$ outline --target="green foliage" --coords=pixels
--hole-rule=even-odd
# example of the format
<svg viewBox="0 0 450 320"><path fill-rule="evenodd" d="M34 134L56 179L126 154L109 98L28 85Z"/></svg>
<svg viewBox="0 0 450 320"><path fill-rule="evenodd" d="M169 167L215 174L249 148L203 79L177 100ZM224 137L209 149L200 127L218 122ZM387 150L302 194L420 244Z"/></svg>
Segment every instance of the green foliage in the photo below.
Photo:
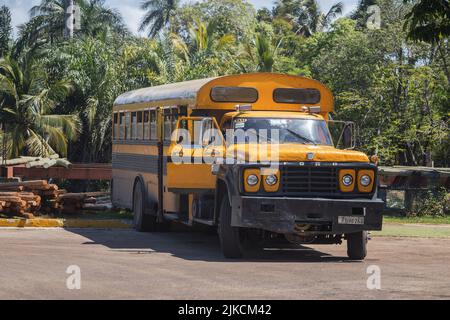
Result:
<svg viewBox="0 0 450 320"><path fill-rule="evenodd" d="M450 195L445 188L438 188L433 190L423 191L420 195L420 201L416 201L414 208L414 212L408 213L413 216L417 216L421 217L426 216L443 216L449 209L448 205L450 200Z"/></svg>
<svg viewBox="0 0 450 320"><path fill-rule="evenodd" d="M140 31L145 31L143 30L149 29L149 36L153 38L156 37L163 28L170 24L178 7L179 1L177 0L147 0L142 2L141 9L146 11L144 18L142 20L140 27Z"/></svg>
<svg viewBox="0 0 450 320"><path fill-rule="evenodd" d="M65 11L68 5L68 0L42 0L40 4L31 8L31 20L19 27L19 36L15 48L15 56L19 57L27 47L30 48L39 47L47 44L56 45L64 40L63 36L65 27ZM74 3L80 7L81 21L81 29L76 32L76 37L93 37L104 38L110 35L124 37L129 35L121 16L116 10L105 7L104 0L75 0Z"/></svg>
<svg viewBox="0 0 450 320"><path fill-rule="evenodd" d="M8 53L9 53L9 49L10 45L12 28L11 25L11 14L9 8L5 6L1 6L3 7L0 7L0 57L2 57Z"/></svg>
<svg viewBox="0 0 450 320"><path fill-rule="evenodd" d="M403 19L409 8L396 1L378 1L383 13L384 25L380 30L370 30L358 28L356 20L340 19L334 23L329 31L315 34L302 44L297 52L299 61L302 61L303 68L311 71L311 76L326 83L336 96L337 118L355 121L359 125L358 147L367 153L380 155L382 165L402 164L407 165L444 165L448 164L449 149L445 148L448 137L449 84L446 78L443 56L448 58L448 53L441 55L437 48L423 43L414 43L406 41L407 36L403 29Z"/></svg>
<svg viewBox="0 0 450 320"><path fill-rule="evenodd" d="M422 165L449 166L450 148L448 122L450 111L450 45L445 32L439 32L439 41L422 42L409 40L413 26L423 26L425 21L440 21L435 10L419 18L415 9L425 1L405 4L403 0L361 0L357 9L347 18L336 19L341 14L342 6L339 2L327 12L322 12L316 0L281 0L276 2L272 10L262 9L257 12L247 0L221 0L182 2L174 0L151 0L143 2L144 13L142 25L152 39L138 38L128 33L118 12L106 7L104 0L77 0L82 12L82 28L71 42L63 38L65 0L43 0L39 6L33 8L31 20L20 28L19 36L14 45L13 52L25 78L29 78L27 63L32 56L34 69L40 71L38 89L19 91L33 97L59 83L72 83L74 88L65 96L49 99L45 114L76 114L80 120L81 133L68 149L70 160L88 162L111 161L111 108L115 98L123 92L143 87L186 80L238 73L269 71L307 76L324 82L334 93L337 107L334 118L352 120L359 125L358 149L380 156L382 164ZM380 30L366 29L367 7L376 3L381 9L382 25ZM16 145L26 145L27 135L17 140ZM4 80L2 84L4 102L8 85ZM15 148L15 153L29 151L25 148ZM37 118L27 118L34 126ZM4 118L8 108L2 110Z"/></svg>
<svg viewBox="0 0 450 320"><path fill-rule="evenodd" d="M183 5L177 12L174 22L174 26L172 31L184 38L188 37L189 30L196 20L207 24L214 23L216 27L216 31L219 36L229 35L233 35L238 41L242 41L253 38L253 35L257 21L256 18L256 12L253 6L246 0L212 0L208 1L201 1Z"/></svg>
<svg viewBox="0 0 450 320"><path fill-rule="evenodd" d="M86 38L73 41L57 48L47 55L45 63L46 69L52 70L51 74L55 73L55 77L63 77L76 84L75 92L60 111L79 114L83 129L79 141L73 148L73 157L78 161L89 162L108 161L110 156L111 132L111 107L116 97L125 91L138 88L144 85L152 85L151 79L154 72L159 73L158 61L154 51L154 42L146 40L131 41L122 46L112 40L106 42L93 38Z"/></svg>
<svg viewBox="0 0 450 320"><path fill-rule="evenodd" d="M343 4L340 2L333 4L326 14L321 11L317 0L278 0L274 9L273 10L275 17L282 18L291 22L297 34L300 34L306 36L310 36L314 33L322 31L328 27L333 19L342 14Z"/></svg>
<svg viewBox="0 0 450 320"><path fill-rule="evenodd" d="M415 40L425 41L431 43L436 43L450 36L450 0L422 0L415 3L411 11L406 16L405 27L408 31L408 37ZM405 4L411 0L404 0Z"/></svg>
<svg viewBox="0 0 450 320"><path fill-rule="evenodd" d="M66 155L68 142L77 138L79 131L77 115L64 115L51 113L55 108L72 90L71 84L66 81L60 81L50 84L45 84L45 74L40 66L33 60L21 64L9 58L2 58L0 62L0 120L5 129L4 134L9 142L9 156L14 157L24 154L40 156L47 156L57 152L62 155Z"/></svg>

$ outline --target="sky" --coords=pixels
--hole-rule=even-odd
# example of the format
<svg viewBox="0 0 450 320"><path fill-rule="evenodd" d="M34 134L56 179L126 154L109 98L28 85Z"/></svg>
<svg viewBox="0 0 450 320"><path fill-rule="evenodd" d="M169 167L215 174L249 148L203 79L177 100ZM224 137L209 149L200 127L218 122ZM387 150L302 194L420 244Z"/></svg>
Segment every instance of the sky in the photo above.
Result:
<svg viewBox="0 0 450 320"><path fill-rule="evenodd" d="M137 34L139 23L144 13L139 8L141 1L139 0L106 0L106 5L110 7L118 9L124 18L125 21L131 31ZM12 23L15 28L15 32L17 26L25 22L29 19L29 11L31 7L39 3L41 0L0 0L0 5L5 5L10 8L12 15ZM265 7L272 8L274 0L248 0L257 8ZM359 0L340 0L344 5L344 14L351 12L356 6ZM339 1L335 0L318 0L323 11L326 11L335 3ZM184 2L188 2L188 0L184 0Z"/></svg>

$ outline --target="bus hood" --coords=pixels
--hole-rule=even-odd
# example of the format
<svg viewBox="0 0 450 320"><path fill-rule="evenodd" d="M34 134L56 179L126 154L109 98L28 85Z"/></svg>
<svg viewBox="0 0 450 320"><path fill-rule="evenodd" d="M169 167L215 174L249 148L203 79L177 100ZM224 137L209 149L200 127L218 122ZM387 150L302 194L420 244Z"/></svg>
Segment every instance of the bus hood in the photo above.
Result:
<svg viewBox="0 0 450 320"><path fill-rule="evenodd" d="M227 148L228 157L234 155L237 159L252 162L262 161L281 162L359 162L368 163L369 161L367 155L361 152L349 150L340 150L330 146L322 146L291 144L270 145L255 144L236 144Z"/></svg>

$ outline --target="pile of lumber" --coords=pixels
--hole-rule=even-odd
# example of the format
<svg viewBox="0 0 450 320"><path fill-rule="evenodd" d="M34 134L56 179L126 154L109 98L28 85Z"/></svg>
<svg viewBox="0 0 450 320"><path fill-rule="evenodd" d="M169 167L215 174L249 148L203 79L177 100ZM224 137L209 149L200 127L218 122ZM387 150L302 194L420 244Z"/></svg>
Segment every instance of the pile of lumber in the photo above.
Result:
<svg viewBox="0 0 450 320"><path fill-rule="evenodd" d="M79 213L85 211L101 211L111 209L110 192L67 193L67 190L60 190L56 184L51 184L44 180L31 181L0 183L0 213L11 215L19 215L30 218L37 214L46 214L57 213L70 214Z"/></svg>
<svg viewBox="0 0 450 320"><path fill-rule="evenodd" d="M41 210L48 212L53 208L57 208L59 195L66 192L63 190L59 190L57 185L51 184L44 180L38 180L34 181L30 181L6 183L0 183L0 213L12 214L16 214L24 216L31 216Z"/></svg>
<svg viewBox="0 0 450 320"><path fill-rule="evenodd" d="M8 166L19 166L23 165L27 168L31 168L40 167L44 168L57 167L63 167L68 168L72 165L67 159L58 157L60 156L56 154L48 157L35 157L23 156L19 158L13 159L4 160L0 157L0 164Z"/></svg>
<svg viewBox="0 0 450 320"><path fill-rule="evenodd" d="M0 192L0 212L5 212L16 213L24 216L28 215L29 217L34 214L30 212L36 212L39 208L41 204L41 197L31 192Z"/></svg>
<svg viewBox="0 0 450 320"><path fill-rule="evenodd" d="M107 192L87 192L85 193L67 193L60 195L58 199L59 207L60 212L65 213L77 213L81 211L100 211L107 210L111 208L110 204L109 193Z"/></svg>

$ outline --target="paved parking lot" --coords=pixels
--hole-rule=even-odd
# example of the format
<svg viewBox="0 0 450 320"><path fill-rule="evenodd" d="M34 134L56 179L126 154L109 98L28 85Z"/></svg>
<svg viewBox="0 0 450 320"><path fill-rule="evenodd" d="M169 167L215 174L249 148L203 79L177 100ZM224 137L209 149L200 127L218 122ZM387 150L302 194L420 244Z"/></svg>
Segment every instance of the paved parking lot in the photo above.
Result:
<svg viewBox="0 0 450 320"><path fill-rule="evenodd" d="M433 298L450 299L450 239L402 238L375 237L370 243L368 258L363 262L347 261L345 246L308 246L297 248L273 249L252 253L243 261L232 261L222 258L216 235L202 232L140 233L128 230L0 229L0 299L108 299L112 298L127 299L312 299L412 298L416 299ZM68 266L79 266L81 274L81 289L67 289L66 280L70 275L66 273ZM381 271L381 289L368 290L367 286L367 269Z"/></svg>

